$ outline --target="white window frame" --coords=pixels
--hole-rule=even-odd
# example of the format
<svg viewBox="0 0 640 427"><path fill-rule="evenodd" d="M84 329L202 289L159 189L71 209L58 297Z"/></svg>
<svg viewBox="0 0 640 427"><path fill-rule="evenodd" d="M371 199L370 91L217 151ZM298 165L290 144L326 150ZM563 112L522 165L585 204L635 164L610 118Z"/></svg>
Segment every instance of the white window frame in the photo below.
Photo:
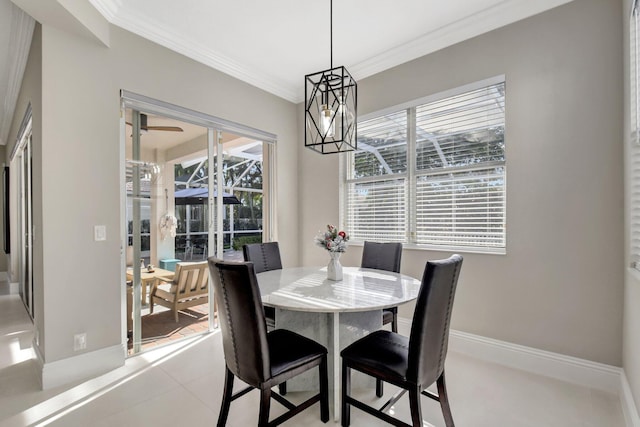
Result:
<svg viewBox="0 0 640 427"><path fill-rule="evenodd" d="M406 227L404 239L397 239L403 243L405 248L443 251L451 251L475 253L506 254L506 197L507 177L506 152L504 162L500 162L503 168L504 190L502 209L504 236L501 246L459 246L452 244L419 244L416 240L418 225L416 221L416 195L417 177L425 175L425 172L416 171L416 120L415 109L419 106L490 86L502 83L506 84L505 75L499 75L491 78L475 82L449 90L364 115L358 117L361 122L373 119L403 110L408 110L407 127L407 167L404 173L391 174L353 179L349 179L350 169L353 165L354 153L348 153L340 158L340 221L341 227L348 229L348 185L355 183L360 183L391 180L397 178L406 180L405 199L406 203L405 212L405 221ZM352 237L351 243L356 245L364 243ZM467 169L458 169L456 171L463 171Z"/></svg>

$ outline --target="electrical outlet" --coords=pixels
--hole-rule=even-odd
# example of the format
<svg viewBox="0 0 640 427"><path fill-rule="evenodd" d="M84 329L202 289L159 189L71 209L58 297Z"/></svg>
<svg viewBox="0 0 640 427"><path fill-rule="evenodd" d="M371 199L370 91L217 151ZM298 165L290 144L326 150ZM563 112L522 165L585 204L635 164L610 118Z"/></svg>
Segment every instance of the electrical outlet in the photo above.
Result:
<svg viewBox="0 0 640 427"><path fill-rule="evenodd" d="M78 334L74 334L74 351L77 351L86 349L87 341L86 333L82 333Z"/></svg>

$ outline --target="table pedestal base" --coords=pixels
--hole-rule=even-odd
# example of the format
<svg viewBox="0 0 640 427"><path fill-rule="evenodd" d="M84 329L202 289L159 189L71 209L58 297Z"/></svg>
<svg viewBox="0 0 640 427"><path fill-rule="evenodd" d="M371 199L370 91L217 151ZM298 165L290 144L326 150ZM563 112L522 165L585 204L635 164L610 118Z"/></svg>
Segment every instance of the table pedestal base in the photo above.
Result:
<svg viewBox="0 0 640 427"><path fill-rule="evenodd" d="M330 406L333 410L335 420L339 420L340 410L340 390L341 374L340 351L358 339L382 327L382 310L358 312L328 313L305 312L276 309L276 328L288 329L318 342L328 348L328 365L330 400ZM287 383L287 390L293 391L310 390L316 390L318 386L317 370L314 369L298 376ZM352 387L368 387L375 393L375 381L370 377L359 375L352 375Z"/></svg>

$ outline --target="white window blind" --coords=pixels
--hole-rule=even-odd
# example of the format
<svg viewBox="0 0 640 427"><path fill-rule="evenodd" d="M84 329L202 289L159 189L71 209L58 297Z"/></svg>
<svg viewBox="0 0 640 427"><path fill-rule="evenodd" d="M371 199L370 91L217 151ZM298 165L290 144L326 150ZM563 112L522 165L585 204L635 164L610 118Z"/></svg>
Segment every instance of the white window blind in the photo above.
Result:
<svg viewBox="0 0 640 427"><path fill-rule="evenodd" d="M505 203L503 168L491 168L459 173L449 173L418 177L416 196L416 243L434 245L488 247L504 247L504 207Z"/></svg>
<svg viewBox="0 0 640 427"><path fill-rule="evenodd" d="M500 83L416 107L416 172L417 176L416 195L416 243L457 247L494 248L505 248L505 206L504 83Z"/></svg>
<svg viewBox="0 0 640 427"><path fill-rule="evenodd" d="M395 112L383 114L358 124L358 151L352 154L346 170L345 226L354 240L396 241L428 247L466 249L493 252L503 252L505 247L506 171L504 132L505 110L505 83L501 81L460 90L456 93L434 98L428 102L421 101Z"/></svg>
<svg viewBox="0 0 640 427"><path fill-rule="evenodd" d="M349 169L349 176L346 192L347 203L346 222L351 238L355 240L398 241L405 242L407 227L407 188L406 181L407 159L407 111L400 111L358 123L358 151L351 156L352 165Z"/></svg>
<svg viewBox="0 0 640 427"><path fill-rule="evenodd" d="M406 203L406 179L394 179L392 180L383 180L370 182L350 183L347 188L347 196L349 200L347 215L347 221L350 238L356 240L395 241L405 242L407 226Z"/></svg>

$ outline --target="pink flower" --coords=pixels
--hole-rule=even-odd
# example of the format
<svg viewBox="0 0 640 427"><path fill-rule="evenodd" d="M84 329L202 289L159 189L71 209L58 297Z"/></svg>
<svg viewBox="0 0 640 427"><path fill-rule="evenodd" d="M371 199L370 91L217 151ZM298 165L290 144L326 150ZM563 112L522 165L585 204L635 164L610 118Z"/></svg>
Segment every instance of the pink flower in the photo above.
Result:
<svg viewBox="0 0 640 427"><path fill-rule="evenodd" d="M343 231L341 231L337 234L344 239L346 237L346 233Z"/></svg>

